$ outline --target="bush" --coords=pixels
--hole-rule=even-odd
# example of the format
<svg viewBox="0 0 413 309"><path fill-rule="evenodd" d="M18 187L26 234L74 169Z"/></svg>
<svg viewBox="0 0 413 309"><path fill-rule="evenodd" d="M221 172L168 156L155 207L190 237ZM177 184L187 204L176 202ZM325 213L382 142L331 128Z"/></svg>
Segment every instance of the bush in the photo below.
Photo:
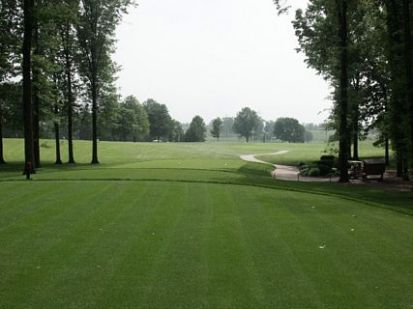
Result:
<svg viewBox="0 0 413 309"><path fill-rule="evenodd" d="M317 167L312 167L308 168L305 172L305 176L313 177L317 177L320 176L320 169Z"/></svg>
<svg viewBox="0 0 413 309"><path fill-rule="evenodd" d="M330 168L337 167L337 160L335 156L331 155L324 155L320 157L320 162L319 160L318 164L321 164L329 166Z"/></svg>
<svg viewBox="0 0 413 309"><path fill-rule="evenodd" d="M320 170L317 166L313 165L306 165L308 166L303 166L301 170L300 168L300 175L304 176L315 177L320 176Z"/></svg>
<svg viewBox="0 0 413 309"><path fill-rule="evenodd" d="M302 166L299 168L300 172L300 175L305 176L315 177L322 176L326 176L330 175L334 173L334 168L330 167L329 165L321 164L318 162L314 163L316 164Z"/></svg>
<svg viewBox="0 0 413 309"><path fill-rule="evenodd" d="M323 160L330 161L334 161L336 159L334 155L322 155L320 158L321 161L325 161Z"/></svg>

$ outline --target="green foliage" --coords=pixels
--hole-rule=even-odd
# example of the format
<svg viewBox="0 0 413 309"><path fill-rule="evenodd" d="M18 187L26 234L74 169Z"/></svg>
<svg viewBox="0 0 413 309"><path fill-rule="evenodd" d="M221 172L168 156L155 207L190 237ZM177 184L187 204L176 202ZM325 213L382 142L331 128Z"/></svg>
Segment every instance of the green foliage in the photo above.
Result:
<svg viewBox="0 0 413 309"><path fill-rule="evenodd" d="M222 132L221 136L226 137L230 137L236 134L235 133L233 130L234 120L234 118L230 117L225 117L223 118L222 119Z"/></svg>
<svg viewBox="0 0 413 309"><path fill-rule="evenodd" d="M310 0L305 11L298 10L293 24L299 41L299 52L305 53L307 65L315 69L329 81L335 89L334 98L336 102L331 118L337 130L346 118L349 122L348 127L342 127L341 132L336 131L336 140L351 139L356 150L358 140L370 129L375 129L380 131L377 143L389 145L389 139L397 153L399 175L406 174L408 163L409 151L413 146L411 138L413 130L413 109L409 108L413 105L412 48L411 44L412 40L411 27L406 27L411 19L411 1L376 1L372 0L360 1L349 0L345 2L348 7L347 18L347 48L340 47L339 34L340 19L344 1L320 0ZM347 54L348 87L347 91L349 103L340 106L339 82L341 70L339 65L340 55L344 49ZM344 105L349 111L346 116L340 114ZM350 153L350 145L344 150Z"/></svg>
<svg viewBox="0 0 413 309"><path fill-rule="evenodd" d="M131 96L127 96L124 100L118 107L118 116L116 122L116 131L120 141L143 141L149 133L149 123L148 116L144 108L135 97Z"/></svg>
<svg viewBox="0 0 413 309"><path fill-rule="evenodd" d="M4 137L11 137L22 136L21 113L22 115L21 96L22 98L21 83L0 83L0 120L3 126L3 131Z"/></svg>
<svg viewBox="0 0 413 309"><path fill-rule="evenodd" d="M21 56L22 32L21 26L22 14L19 1L15 0L2 0L0 3L0 83L8 81L17 74L21 60Z"/></svg>
<svg viewBox="0 0 413 309"><path fill-rule="evenodd" d="M222 118L217 118L212 121L212 128L210 132L211 132L212 137L217 138L219 140L221 133L223 123L221 119Z"/></svg>
<svg viewBox="0 0 413 309"><path fill-rule="evenodd" d="M181 123L175 120L172 120L171 123L171 128L169 140L173 142L182 142L184 139L184 131Z"/></svg>
<svg viewBox="0 0 413 309"><path fill-rule="evenodd" d="M98 91L107 84L113 81L116 68L111 59L111 54L114 50L115 37L114 39L116 27L120 22L123 14L132 2L131 0L108 0L104 1L86 0L80 0L81 8L78 13L77 33L81 54L79 55L80 71L85 82L88 86L91 93L96 86Z"/></svg>
<svg viewBox="0 0 413 309"><path fill-rule="evenodd" d="M203 142L205 141L206 133L206 126L204 120L199 116L195 116L192 120L189 126L189 127L185 133L185 141L188 142Z"/></svg>
<svg viewBox="0 0 413 309"><path fill-rule="evenodd" d="M290 118L278 118L275 122L273 132L275 137L280 140L292 143L302 143L306 140L305 129L296 119Z"/></svg>
<svg viewBox="0 0 413 309"><path fill-rule="evenodd" d="M304 141L307 142L311 142L314 138L313 134L312 133L312 132L305 130L304 135Z"/></svg>
<svg viewBox="0 0 413 309"><path fill-rule="evenodd" d="M143 103L144 108L148 116L149 124L149 138L152 140L156 140L160 141L162 138L167 140L171 132L172 124L172 119L166 106L166 105L159 103L152 99L149 99Z"/></svg>
<svg viewBox="0 0 413 309"><path fill-rule="evenodd" d="M255 111L249 108L250 107L245 107L239 112L234 120L233 128L234 132L239 134L241 137L245 137L245 138L248 143L250 138L253 134L254 130L256 130L259 126L260 119Z"/></svg>

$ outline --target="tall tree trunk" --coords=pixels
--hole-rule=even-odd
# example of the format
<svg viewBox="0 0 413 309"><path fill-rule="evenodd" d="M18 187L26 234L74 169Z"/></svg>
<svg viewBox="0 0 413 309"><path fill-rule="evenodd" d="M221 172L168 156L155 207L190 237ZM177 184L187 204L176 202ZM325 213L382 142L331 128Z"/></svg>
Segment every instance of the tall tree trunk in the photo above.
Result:
<svg viewBox="0 0 413 309"><path fill-rule="evenodd" d="M360 76L357 76L353 82L354 84L355 98L352 103L352 113L351 111L352 119L352 134L353 154L349 156L354 160L359 160L359 145L360 125L359 120L360 116L360 112L359 108L360 102Z"/></svg>
<svg viewBox="0 0 413 309"><path fill-rule="evenodd" d="M348 112L348 88L349 84L348 77L348 39L347 16L347 0L340 0L336 3L340 3L337 8L338 10L340 47L341 51L340 60L340 81L339 114L339 137L340 139L339 146L340 182L348 182L349 180L348 170L347 166L348 160L349 137L347 120Z"/></svg>
<svg viewBox="0 0 413 309"><path fill-rule="evenodd" d="M66 68L67 90L67 109L68 131L68 163L73 164L75 163L73 148L73 104L72 81L72 65L69 53L71 52L68 50L65 51ZM67 36L66 37L68 40Z"/></svg>
<svg viewBox="0 0 413 309"><path fill-rule="evenodd" d="M56 159L55 163L56 165L60 165L62 164L60 148L60 132L59 123L56 119L54 122L55 140ZM59 116L59 111L58 104L55 104L54 109L54 113L57 120Z"/></svg>
<svg viewBox="0 0 413 309"><path fill-rule="evenodd" d="M97 114L98 110L97 101L97 90L96 77L94 77L92 81L91 89L92 93L92 160L91 164L99 164L98 156L97 141Z"/></svg>
<svg viewBox="0 0 413 309"><path fill-rule="evenodd" d="M38 87L34 85L33 90L33 141L34 161L34 165L37 169L41 167L40 156L40 140L39 142L40 136L39 116L40 108L40 101Z"/></svg>
<svg viewBox="0 0 413 309"><path fill-rule="evenodd" d="M385 139L385 162L386 166L389 166L390 164L390 153L389 148L390 148L389 146L390 144L388 136L386 134Z"/></svg>
<svg viewBox="0 0 413 309"><path fill-rule="evenodd" d="M392 93L389 104L390 124L390 135L396 156L397 176L406 179L408 178L407 169L409 147L408 139L409 131L407 128L408 109L406 105L406 90L405 86L406 82L405 76L406 74L403 43L403 27L401 22L402 18L402 3L398 0L386 0L388 37L389 39L387 52L389 60L392 79L391 86Z"/></svg>
<svg viewBox="0 0 413 309"><path fill-rule="evenodd" d="M23 112L24 134L24 143L25 165L25 171L27 166L33 164L34 155L33 146L33 130L32 107L32 92L31 69L31 57L32 41L33 19L34 0L24 0L24 30L23 47L22 51L23 55L23 63L22 67L23 79Z"/></svg>
<svg viewBox="0 0 413 309"><path fill-rule="evenodd" d="M396 176L398 177L402 177L403 175L403 163L402 156L396 149Z"/></svg>
<svg viewBox="0 0 413 309"><path fill-rule="evenodd" d="M34 65L36 66L32 66L33 90L32 95L33 93L33 137L34 159L34 166L37 168L41 167L40 158L40 129L39 122L40 106L39 85L40 73L38 68L38 64ZM34 51L34 55L38 57L40 56L39 37L39 28L37 18L36 16L34 19L34 35L33 39Z"/></svg>
<svg viewBox="0 0 413 309"><path fill-rule="evenodd" d="M384 134L385 148L385 162L386 166L390 166L390 137L389 130L387 122L387 120L385 117L385 124L383 132L384 131L383 136ZM384 106L384 113L387 115L389 113L388 102L388 93L387 88L385 84L381 84L382 92L383 90Z"/></svg>
<svg viewBox="0 0 413 309"><path fill-rule="evenodd" d="M353 148L353 152L352 159L355 160L359 160L359 130L360 132L359 123L359 108L358 104L354 104L353 109L353 118L352 122L353 122Z"/></svg>
<svg viewBox="0 0 413 309"><path fill-rule="evenodd" d="M354 129L353 134L353 154L352 156L353 160L359 160L359 138L358 125L355 125L358 127Z"/></svg>
<svg viewBox="0 0 413 309"><path fill-rule="evenodd" d="M0 108L0 164L5 164L3 149L3 141L2 124L2 112Z"/></svg>
<svg viewBox="0 0 413 309"><path fill-rule="evenodd" d="M411 23L411 13L410 0L403 0L403 16L404 50L405 66L406 81L405 86L406 84L407 109L409 112L409 121L408 121L410 128L408 134L410 134L410 162L413 162L413 62L412 44ZM408 179L408 172L407 177Z"/></svg>

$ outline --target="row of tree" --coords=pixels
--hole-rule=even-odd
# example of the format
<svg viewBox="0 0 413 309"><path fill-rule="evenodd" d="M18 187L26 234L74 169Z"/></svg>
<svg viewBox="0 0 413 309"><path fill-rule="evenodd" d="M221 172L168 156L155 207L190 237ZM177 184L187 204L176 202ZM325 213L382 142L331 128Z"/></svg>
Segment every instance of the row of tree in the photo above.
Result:
<svg viewBox="0 0 413 309"><path fill-rule="evenodd" d="M302 143L311 141L313 137L311 132L306 130L304 126L299 123L295 118L279 118L275 121L265 121L261 118L258 115L255 111L247 107L245 107L239 112L235 118L225 118L228 119L232 119L231 126L232 124L231 131L241 137L244 137L247 143L253 137L258 137L264 141L275 139L282 141L293 143ZM219 139L224 128L224 122L220 118L216 118L211 123L211 135L216 138Z"/></svg>
<svg viewBox="0 0 413 309"><path fill-rule="evenodd" d="M115 42L115 30L127 8L132 4L132 0L0 0L0 156L0 161L4 162L3 156L2 132L3 122L20 116L20 126L24 139L25 169L40 167L40 148L39 141L42 122L53 118L56 141L60 136L60 121L63 116L65 120L70 164L75 162L73 147L73 117L77 110L91 111L92 164L99 164L97 146L98 113L105 101L110 101L116 94L113 84L117 67L111 58ZM56 142L57 163L61 163L59 143ZM19 95L24 104L15 104ZM80 99L87 103L79 106ZM128 134L123 131L117 134Z"/></svg>
<svg viewBox="0 0 413 309"><path fill-rule="evenodd" d="M408 179L408 171L413 161L413 63L411 26L413 0L310 0L306 9L297 11L293 24L299 41L299 52L305 53L307 64L318 71L333 87L334 108L330 118L332 127L336 130L336 138L339 142L340 179L343 183L348 181L347 160L351 157L358 159L358 142L362 132L374 128L380 132L380 137L377 143L385 146L387 164L389 160L389 148L393 149L396 156L398 176ZM274 0L281 13L287 9L284 1Z"/></svg>
<svg viewBox="0 0 413 309"><path fill-rule="evenodd" d="M3 136L15 136L24 138L25 167L36 168L41 166L40 147L40 137L53 137L56 141L56 163L61 164L60 138L65 137L68 142L68 163L75 163L74 148L73 142L75 138L92 140L92 164L98 164L98 139L107 140L132 141L164 140L173 141L204 141L207 129L203 119L197 115L192 121L185 133L181 124L170 116L166 106L150 99L141 104L132 96L121 101L113 84L118 68L111 58L115 42L115 30L127 8L133 4L133 0L0 0L0 163L4 163L3 150ZM212 135L235 133L248 139L264 132L264 139L273 135L273 123L269 122L265 125L255 112L247 108L239 113L236 118L224 118L222 122L223 128L215 122L215 130Z"/></svg>

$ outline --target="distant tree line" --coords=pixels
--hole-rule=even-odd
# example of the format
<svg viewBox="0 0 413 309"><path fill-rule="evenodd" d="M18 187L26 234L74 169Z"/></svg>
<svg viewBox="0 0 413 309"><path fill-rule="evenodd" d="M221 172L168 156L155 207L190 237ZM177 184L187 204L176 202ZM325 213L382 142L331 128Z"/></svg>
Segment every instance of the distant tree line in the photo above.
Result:
<svg viewBox="0 0 413 309"><path fill-rule="evenodd" d="M246 143L252 140L265 142L272 141L280 141L294 143L301 143L313 141L312 133L308 130L294 118L279 118L275 121L264 121L257 113L257 112L248 107L244 107L234 118L228 117L222 119L218 117L210 122L210 132L212 137L219 139L221 136L226 137L233 137L237 136L241 138L245 138ZM315 130L324 130L324 126L311 124L310 129Z"/></svg>

